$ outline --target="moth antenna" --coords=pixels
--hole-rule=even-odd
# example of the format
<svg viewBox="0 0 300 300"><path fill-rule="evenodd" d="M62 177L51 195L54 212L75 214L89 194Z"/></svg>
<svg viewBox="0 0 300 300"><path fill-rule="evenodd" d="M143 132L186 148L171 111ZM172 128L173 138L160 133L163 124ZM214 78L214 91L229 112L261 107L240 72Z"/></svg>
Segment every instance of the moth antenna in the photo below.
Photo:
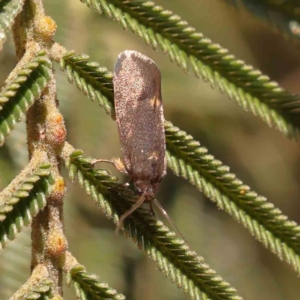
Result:
<svg viewBox="0 0 300 300"><path fill-rule="evenodd" d="M153 201L151 201L149 202L150 210L152 215L155 216L155 213L153 207Z"/></svg>
<svg viewBox="0 0 300 300"><path fill-rule="evenodd" d="M154 203L157 207L167 220L175 232L177 232L180 237L187 243L187 242L182 234L176 226L172 219L169 216L165 210L156 198L154 198L153 201Z"/></svg>
<svg viewBox="0 0 300 300"><path fill-rule="evenodd" d="M135 204L121 216L115 230L116 235L118 235L119 232L122 227L124 222L126 218L130 215L143 204L145 199L145 195L143 193L141 196Z"/></svg>

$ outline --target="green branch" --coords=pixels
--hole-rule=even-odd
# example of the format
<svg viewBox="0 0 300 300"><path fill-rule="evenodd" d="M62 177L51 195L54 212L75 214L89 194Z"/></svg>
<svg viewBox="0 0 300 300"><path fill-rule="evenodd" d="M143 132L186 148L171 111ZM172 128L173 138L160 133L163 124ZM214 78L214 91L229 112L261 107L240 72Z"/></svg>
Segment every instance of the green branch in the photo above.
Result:
<svg viewBox="0 0 300 300"><path fill-rule="evenodd" d="M5 41L7 31L10 29L14 22L14 20L17 15L21 10L24 3L24 0L2 0L0 3L0 51L2 48L2 46Z"/></svg>
<svg viewBox="0 0 300 300"><path fill-rule="evenodd" d="M99 13L103 12L107 16L115 20L122 25L124 29L129 29L139 36L148 44L156 49L160 47L163 52L168 55L170 59L185 70L192 69L195 75L202 78L218 88L245 109L258 116L270 126L274 127L290 137L297 138L299 133L300 124L299 111L299 96L290 94L273 81L259 71L239 60L218 44L214 44L177 15L173 14L170 10L166 10L152 2L148 1L106 0L81 0L90 7Z"/></svg>
<svg viewBox="0 0 300 300"><path fill-rule="evenodd" d="M5 139L14 127L16 122L20 122L23 116L28 109L34 102L34 100L40 97L42 92L50 79L51 67L51 63L45 56L45 52L39 52L35 58L18 71L17 75L4 86L0 93L0 147L4 144Z"/></svg>
<svg viewBox="0 0 300 300"><path fill-rule="evenodd" d="M223 209L246 228L248 229L251 235L255 237L267 248L277 255L280 259L285 261L292 266L295 271L300 275L300 226L295 222L290 220L277 208L272 203L267 201L265 197L259 196L233 174L229 172L229 168L209 154L207 149L200 146L199 142L195 141L192 137L166 121L165 126L167 145L167 155L168 165L176 175L185 178L194 185L207 197L217 204L219 208Z"/></svg>
<svg viewBox="0 0 300 300"><path fill-rule="evenodd" d="M53 182L52 178L50 174L49 164L42 164L39 160L34 158L28 166L24 170L0 195L0 249L4 248L8 239L13 240L18 232L20 232L23 228L31 223L32 219L46 204L46 198L50 193L50 186Z"/></svg>
<svg viewBox="0 0 300 300"><path fill-rule="evenodd" d="M48 300L53 299L51 293L51 287L52 283L49 279L49 275L48 271L46 267L42 265L38 265L33 271L30 277L27 281L10 299L11 300Z"/></svg>
<svg viewBox="0 0 300 300"><path fill-rule="evenodd" d="M234 300L242 299L232 287L219 276L204 262L203 258L197 256L195 252L191 251L185 242L175 237L174 233L170 232L168 228L158 221L144 208L140 208L124 221L124 227L127 235L131 236L133 240L137 242L139 249L143 249L157 264L160 270L176 284L180 288L192 298L217 299L236 299ZM79 150L72 152L73 147L66 144L63 153L63 158L69 171L69 176L73 180L77 177L80 184L84 189L96 202L108 218L117 222L120 216L136 202L136 198L133 192L129 189L117 183L117 179L111 176L107 171L94 169L91 165L92 158L83 158Z"/></svg>
<svg viewBox="0 0 300 300"><path fill-rule="evenodd" d="M108 299L111 300L123 300L125 299L124 295L120 294L114 289L108 286L108 284L100 281L98 276L87 272L84 266L80 265L72 255L68 251L66 254L66 264L64 264L68 267L64 269L67 271L67 284L70 285L72 284L75 290L76 295L78 299L83 300L89 299L98 300Z"/></svg>
<svg viewBox="0 0 300 300"><path fill-rule="evenodd" d="M68 53L61 59L60 64L61 69L65 71L67 75L69 82L73 83L74 82L77 88L81 91L93 101L97 101L99 105L103 107L106 113L114 117L113 110L113 101L107 99L113 99L113 86L112 81L113 75L106 68L100 67L98 63L89 61L89 56L84 54L80 55L75 55L74 51Z"/></svg>
<svg viewBox="0 0 300 300"><path fill-rule="evenodd" d="M263 197L258 195L233 175L227 166L223 166L220 161L215 160L212 156L208 154L206 149L199 146L199 142L194 141L192 137L169 124L167 121L165 126L169 165L174 173L184 178L188 178L192 184L196 185L204 194L233 217L233 218L244 225L250 232L254 236L281 259L290 264L297 273L300 273L300 263L299 259L300 251L300 228L295 222L291 221L281 213L281 211ZM80 56L66 56L63 60L63 66L69 65L68 74L71 78L74 74L70 60L76 61L76 75L81 84L79 88L82 91L86 90L88 85L89 90L94 91L99 88L98 92L102 93L101 87L105 81L105 92L102 96L105 107L113 107L113 87L109 84L108 79L112 74L107 71L104 73L88 71L91 76L87 81L86 73L88 62L86 55L82 61ZM80 68L86 70L83 73ZM113 111L108 114L114 115ZM97 85L93 83L97 80ZM109 93L108 87L111 89Z"/></svg>

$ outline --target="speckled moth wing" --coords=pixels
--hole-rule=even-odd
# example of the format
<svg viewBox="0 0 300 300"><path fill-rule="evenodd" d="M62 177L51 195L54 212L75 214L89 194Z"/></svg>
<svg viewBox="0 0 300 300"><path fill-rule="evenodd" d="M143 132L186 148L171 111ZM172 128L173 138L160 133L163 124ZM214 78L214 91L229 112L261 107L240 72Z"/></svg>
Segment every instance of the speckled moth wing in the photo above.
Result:
<svg viewBox="0 0 300 300"><path fill-rule="evenodd" d="M161 93L161 77L160 72L156 64L149 58L135 51L128 50L121 53L116 62L113 82L114 84L114 96L116 116L120 139L122 152L126 169L134 181L139 180L151 183L159 183L166 172L165 141L163 107Z"/></svg>

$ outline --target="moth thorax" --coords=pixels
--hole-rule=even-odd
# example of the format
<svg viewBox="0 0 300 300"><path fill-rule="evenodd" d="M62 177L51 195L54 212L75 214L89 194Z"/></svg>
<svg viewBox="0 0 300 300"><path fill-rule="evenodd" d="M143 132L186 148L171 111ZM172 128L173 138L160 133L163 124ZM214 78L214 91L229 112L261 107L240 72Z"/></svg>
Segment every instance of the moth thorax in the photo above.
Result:
<svg viewBox="0 0 300 300"><path fill-rule="evenodd" d="M140 195L144 195L145 199L145 201L150 201L154 199L157 191L158 189L158 185L160 184L156 183L146 182L141 180L137 180L136 182L135 180L135 186L137 190Z"/></svg>

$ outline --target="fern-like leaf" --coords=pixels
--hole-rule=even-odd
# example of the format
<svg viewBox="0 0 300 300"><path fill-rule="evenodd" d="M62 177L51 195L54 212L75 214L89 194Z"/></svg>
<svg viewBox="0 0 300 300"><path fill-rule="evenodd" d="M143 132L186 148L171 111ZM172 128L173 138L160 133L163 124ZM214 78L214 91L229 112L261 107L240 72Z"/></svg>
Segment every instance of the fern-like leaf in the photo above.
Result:
<svg viewBox="0 0 300 300"><path fill-rule="evenodd" d="M176 175L186 178L209 198L249 230L251 234L255 237L280 258L292 266L294 270L300 274L300 226L293 221L291 221L277 208L271 203L267 201L265 197L259 196L233 174L229 172L229 167L225 166L208 153L207 149L203 147L189 135L175 127L169 122L165 122L165 128L168 153L167 151L168 166L173 170Z"/></svg>
<svg viewBox="0 0 300 300"><path fill-rule="evenodd" d="M191 183L195 185L209 198L228 213L236 220L242 223L250 232L254 236L268 248L272 250L280 259L284 260L290 264L296 272L300 273L300 262L299 258L300 250L300 233L299 226L282 214L280 210L271 203L266 201L264 197L258 195L229 172L229 168L223 165L208 154L206 149L199 146L198 142L194 140L184 132L181 132L178 128L174 128L170 123L166 122L165 130L166 134L169 167L178 175L185 178L188 178ZM110 96L105 99L113 104L113 91L111 85L111 91ZM191 157L195 160L196 168L189 165ZM101 81L101 73L94 73L93 76ZM81 77L82 90L84 90L86 84L83 77ZM211 168L204 172L203 166ZM80 59L80 56L75 56L75 60ZM77 74L81 74L80 69ZM187 153L183 152L186 148ZM205 165L210 162L209 166ZM84 64L80 66L84 68Z"/></svg>
<svg viewBox="0 0 300 300"><path fill-rule="evenodd" d="M34 270L27 282L9 299L12 300L49 300L53 299L51 293L51 287L52 283L49 279L48 277L49 275L46 267L42 265L38 265Z"/></svg>
<svg viewBox="0 0 300 300"><path fill-rule="evenodd" d="M258 116L270 126L273 126L290 137L297 138L299 133L300 124L299 111L299 96L290 94L273 81L259 71L237 59L221 46L213 43L192 27L178 16L151 1L105 0L80 0L96 11L112 18L122 25L124 29L129 29L139 36L148 44L156 49L160 47L172 60L186 71L191 67L195 75L208 81L237 102L240 106Z"/></svg>
<svg viewBox="0 0 300 300"><path fill-rule="evenodd" d="M10 29L13 24L14 20L17 15L21 10L24 3L24 0L2 0L0 3L0 51L2 48L2 46L5 41L6 37L6 32Z"/></svg>
<svg viewBox="0 0 300 300"><path fill-rule="evenodd" d="M70 52L61 59L60 66L62 70L66 71L68 79L72 84L74 82L78 89L82 91L84 95L88 96L92 101L97 101L104 109L111 116L113 111L113 106L112 102L107 99L113 97L112 73L105 68L99 66L97 62L89 62L89 56L84 54L76 56L74 51Z"/></svg>
<svg viewBox="0 0 300 300"><path fill-rule="evenodd" d="M124 226L126 234L131 236L134 241L156 262L160 270L193 299L242 299L233 288L204 263L203 258L199 257L196 253L190 250L188 245L183 240L176 238L174 233L170 232L168 228L158 221L144 208L140 208L125 220ZM80 184L85 190L98 204L107 217L117 222L120 215L129 208L137 199L131 190L117 183L116 178L111 176L107 171L94 169L91 165L91 159L81 157L82 152L77 150L72 153L73 147L65 145L63 156L71 178L73 180L77 177Z"/></svg>
<svg viewBox="0 0 300 300"><path fill-rule="evenodd" d="M44 280L39 282L31 287L31 290L29 290L23 293L16 296L11 297L10 300L51 300L53 299L51 295L51 283L52 282L47 279Z"/></svg>
<svg viewBox="0 0 300 300"><path fill-rule="evenodd" d="M98 276L94 274L89 274L82 265L78 265L73 267L68 274L68 284L72 284L75 290L76 295L78 299L83 300L87 299L100 300L108 299L111 300L121 300L125 299L124 295L120 294L114 289L108 286L108 284L100 281Z"/></svg>
<svg viewBox="0 0 300 300"><path fill-rule="evenodd" d="M4 248L8 239L13 240L18 232L20 232L23 228L31 223L32 219L46 204L46 198L50 193L50 186L54 183L50 173L49 164L41 164L24 176L17 185L15 184L8 186L0 195L0 245L2 249Z"/></svg>
<svg viewBox="0 0 300 300"><path fill-rule="evenodd" d="M12 80L8 82L6 86L0 91L0 147L4 142L6 137L14 127L16 122L19 122L24 114L33 103L35 99L39 98L47 83L50 79L51 73L51 62L46 57L44 52L39 52L35 58L24 66Z"/></svg>

